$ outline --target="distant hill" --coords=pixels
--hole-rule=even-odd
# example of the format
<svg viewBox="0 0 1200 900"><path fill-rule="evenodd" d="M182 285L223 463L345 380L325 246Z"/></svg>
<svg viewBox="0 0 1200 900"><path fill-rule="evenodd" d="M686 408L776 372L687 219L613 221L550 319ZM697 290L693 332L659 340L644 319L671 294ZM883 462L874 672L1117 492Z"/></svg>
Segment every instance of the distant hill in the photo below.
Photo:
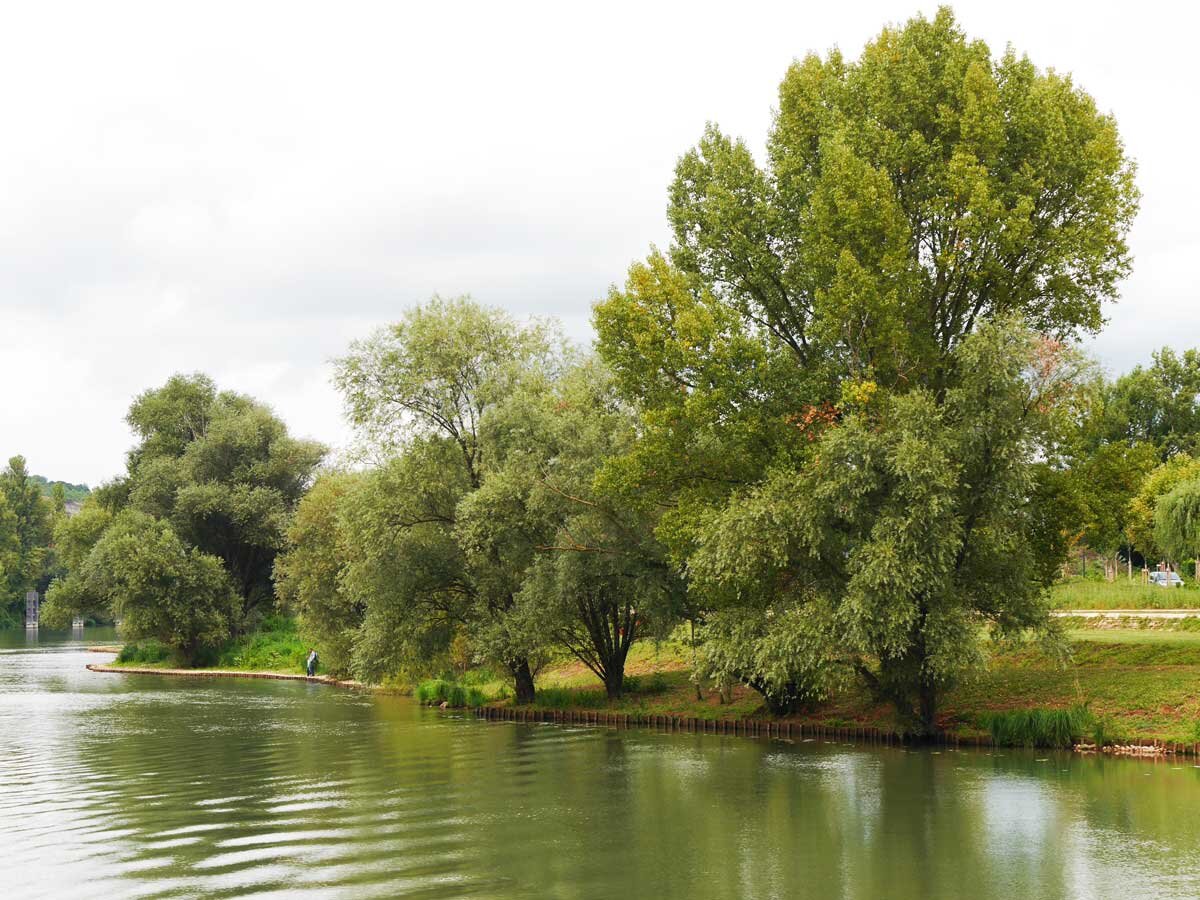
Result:
<svg viewBox="0 0 1200 900"><path fill-rule="evenodd" d="M90 493L90 488L85 484L75 484L57 481L49 481L44 476L32 475L32 480L38 484L43 495L48 497L52 495L53 485L62 483L65 494L65 498L68 503L81 503Z"/></svg>

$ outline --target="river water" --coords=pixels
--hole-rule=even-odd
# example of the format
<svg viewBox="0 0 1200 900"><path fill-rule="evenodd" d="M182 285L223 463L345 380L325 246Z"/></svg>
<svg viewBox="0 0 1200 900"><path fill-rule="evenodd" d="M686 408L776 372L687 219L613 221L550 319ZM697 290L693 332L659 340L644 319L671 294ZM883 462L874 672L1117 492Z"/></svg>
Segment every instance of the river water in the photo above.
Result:
<svg viewBox="0 0 1200 900"><path fill-rule="evenodd" d="M1192 765L1074 757L1069 754L912 751L727 737L488 722L421 709L409 700L295 682L88 673L86 643L112 639L112 633L91 630L83 637L0 631L0 828L7 856L0 897L221 897L746 898L1104 898L1200 896L1200 769Z"/></svg>

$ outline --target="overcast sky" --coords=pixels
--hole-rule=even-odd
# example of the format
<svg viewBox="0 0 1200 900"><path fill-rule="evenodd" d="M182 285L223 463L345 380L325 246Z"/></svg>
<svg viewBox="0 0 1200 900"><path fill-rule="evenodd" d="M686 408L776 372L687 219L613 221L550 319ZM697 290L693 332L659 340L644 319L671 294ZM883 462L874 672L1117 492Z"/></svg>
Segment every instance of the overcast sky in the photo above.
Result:
<svg viewBox="0 0 1200 900"><path fill-rule="evenodd" d="M110 3L7 3L0 41L0 457L22 452L37 474L94 485L120 472L131 438L122 418L133 395L179 371L201 371L273 405L295 432L339 445L348 439L328 363L350 343L431 293L466 294L521 314L557 315L575 338L589 339L589 308L652 243L666 244L666 190L676 158L696 141L707 119L762 148L780 80L792 58L837 45L854 56L882 25L937 6L913 2L600 4L440 3ZM1022 3L957 3L961 24L999 53L1008 42L1042 66L1070 72L1116 119L1138 165L1144 204L1132 235L1136 266L1094 350L1112 372L1146 360L1155 347L1200 345L1194 270L1200 254L1200 190L1196 178L1196 10L1190 6Z"/></svg>

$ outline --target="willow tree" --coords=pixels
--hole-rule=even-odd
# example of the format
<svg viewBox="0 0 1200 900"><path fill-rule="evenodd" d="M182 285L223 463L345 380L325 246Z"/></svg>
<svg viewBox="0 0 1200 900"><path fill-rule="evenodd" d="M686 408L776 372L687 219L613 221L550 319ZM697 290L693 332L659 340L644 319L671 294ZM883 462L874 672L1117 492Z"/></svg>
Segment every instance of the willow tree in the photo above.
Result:
<svg viewBox="0 0 1200 900"><path fill-rule="evenodd" d="M517 702L532 702L537 636L516 622L521 560L528 557L529 547L517 548L515 557L499 552L468 556L456 536L460 504L479 490L498 463L504 432L485 428L490 412L525 385L552 378L562 362L562 341L540 325L521 326L501 311L485 308L468 299L436 299L408 311L399 322L354 345L338 363L337 377L351 421L357 426L364 451L385 462L348 496L345 518L351 556L344 583L364 604L365 612L355 667L366 676L381 676L428 661L445 650L457 632L464 632L512 676Z"/></svg>
<svg viewBox="0 0 1200 900"><path fill-rule="evenodd" d="M1155 507L1155 534L1157 542L1173 560L1180 562L1189 558L1194 560L1195 577L1200 581L1200 479L1182 482L1160 499Z"/></svg>
<svg viewBox="0 0 1200 900"><path fill-rule="evenodd" d="M636 438L637 419L632 410L618 399L610 372L596 359L585 357L548 384L513 394L488 420L488 430L504 438L498 444L501 455L485 483L459 506L457 534L460 546L478 566L493 558L506 560L516 591L516 614L524 632L570 653L601 680L610 699L623 695L627 656L638 639L664 634L678 621L684 586L654 534L654 512L628 502L600 481L604 462L627 451Z"/></svg>
<svg viewBox="0 0 1200 900"><path fill-rule="evenodd" d="M671 247L632 268L624 289L614 289L595 311L600 350L643 413L643 440L615 469L629 489L653 492L668 510L659 529L681 565L720 538L715 523L768 482L840 474L819 465L826 434L846 434L852 411L866 402L938 418L967 377L962 349L984 324L1015 317L1042 337L1043 362L1060 357L1054 348L1101 327L1103 302L1114 299L1131 262L1125 237L1138 203L1133 174L1114 121L1066 76L1042 69L1011 51L996 59L983 42L967 40L946 8L930 20L919 17L883 32L853 61L837 51L797 61L784 76L764 162L713 124L679 161L670 194ZM890 635L888 659L907 661L909 699L941 676L922 649L930 636L923 616ZM969 521L966 498L952 493L951 521ZM885 477L877 487L898 502L905 488ZM918 728L930 730L933 713L921 709ZM1013 603L1024 610L1029 590L1021 589ZM1059 541L1045 530L1046 550Z"/></svg>

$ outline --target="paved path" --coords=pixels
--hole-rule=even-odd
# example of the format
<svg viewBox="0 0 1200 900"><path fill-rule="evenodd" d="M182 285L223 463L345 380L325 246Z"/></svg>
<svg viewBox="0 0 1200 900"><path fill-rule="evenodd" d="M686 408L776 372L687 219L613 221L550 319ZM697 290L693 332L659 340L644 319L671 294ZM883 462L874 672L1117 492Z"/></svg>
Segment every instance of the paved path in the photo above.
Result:
<svg viewBox="0 0 1200 900"><path fill-rule="evenodd" d="M1115 618L1168 619L1179 619L1200 617L1200 607L1191 609L1147 609L1105 610L1053 610L1050 615L1057 617Z"/></svg>

